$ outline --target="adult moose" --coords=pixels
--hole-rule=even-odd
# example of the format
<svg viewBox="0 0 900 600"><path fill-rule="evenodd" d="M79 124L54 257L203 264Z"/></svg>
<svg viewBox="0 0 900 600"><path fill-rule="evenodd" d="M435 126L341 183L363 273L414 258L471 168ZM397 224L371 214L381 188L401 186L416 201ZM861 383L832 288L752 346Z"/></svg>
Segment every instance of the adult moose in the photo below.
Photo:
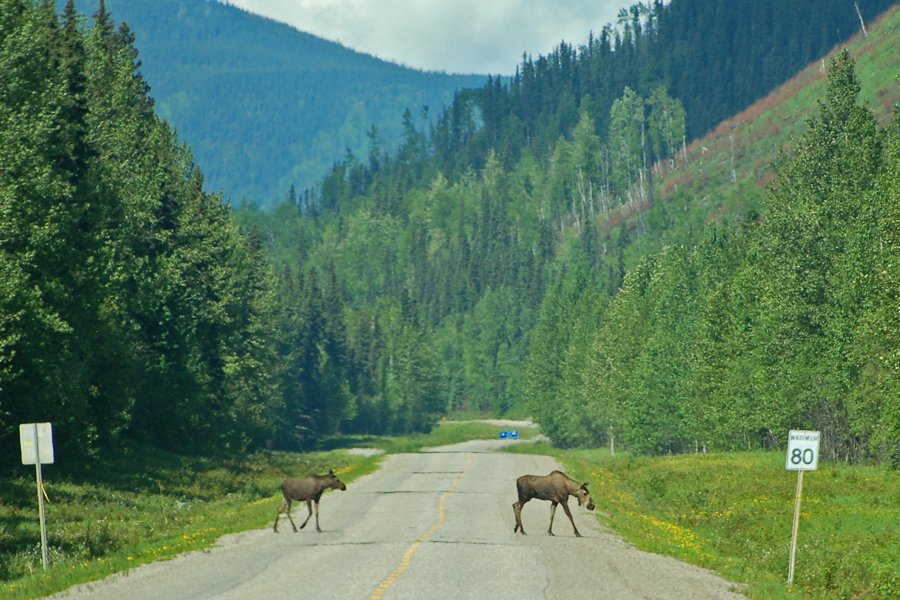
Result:
<svg viewBox="0 0 900 600"><path fill-rule="evenodd" d="M545 476L526 475L519 477L517 481L518 500L513 506L516 523L514 533L520 530L523 535L525 534L521 519L521 509L532 498L551 501L551 513L550 526L548 530L549 535L554 535L552 531L553 520L557 505L561 504L566 514L572 523L575 535L581 537L567 504L569 496L575 496L578 500L579 506L585 503L588 510L593 510L595 506L587 490L587 483L581 484L559 471L554 471Z"/></svg>
<svg viewBox="0 0 900 600"><path fill-rule="evenodd" d="M319 525L319 503L321 496L326 489L335 489L346 490L346 485L337 478L331 469L327 475L317 475L311 473L301 479L289 478L281 485L284 499L276 514L273 530L277 533L278 518L282 511L285 511L295 532L299 531L291 518L291 504L293 500L306 501L309 512L307 518L299 528L303 530L313 513L312 505L315 501L316 530L321 533Z"/></svg>

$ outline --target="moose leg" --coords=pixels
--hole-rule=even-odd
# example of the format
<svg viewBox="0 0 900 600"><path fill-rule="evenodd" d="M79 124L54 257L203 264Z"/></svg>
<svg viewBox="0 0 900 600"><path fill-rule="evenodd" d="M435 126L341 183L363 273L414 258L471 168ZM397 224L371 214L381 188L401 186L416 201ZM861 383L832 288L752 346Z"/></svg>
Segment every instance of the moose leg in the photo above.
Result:
<svg viewBox="0 0 900 600"><path fill-rule="evenodd" d="M568 506L567 502L563 502L562 505L564 509L566 514L569 518L573 526L574 532L577 537L582 537L578 531L575 525L574 520Z"/></svg>
<svg viewBox="0 0 900 600"><path fill-rule="evenodd" d="M317 532L321 532L322 531L319 525L319 502L317 499L314 503L315 507L315 511L316 525Z"/></svg>
<svg viewBox="0 0 900 600"><path fill-rule="evenodd" d="M550 525L548 530L548 534L552 536L554 535L552 532L552 527L556 509L557 508L558 502L554 501L552 501L551 508L551 512Z"/></svg>
<svg viewBox="0 0 900 600"><path fill-rule="evenodd" d="M296 527L293 522L290 514L291 510L291 499L286 496L281 505L276 513L276 517L273 529L276 533L278 532L277 527L279 516L282 511L286 513L290 521L295 532L297 531Z"/></svg>
<svg viewBox="0 0 900 600"><path fill-rule="evenodd" d="M307 505L308 509L308 515L306 519L300 527L301 530L306 526L309 520L313 513L312 506L312 500L306 500Z"/></svg>
<svg viewBox="0 0 900 600"><path fill-rule="evenodd" d="M294 532L297 533L297 528L292 519L291 512L292 498L288 497L285 502L287 507L285 511L287 515L292 526Z"/></svg>
<svg viewBox="0 0 900 600"><path fill-rule="evenodd" d="M522 524L521 517L521 511L524 505L528 500L528 498L522 499L520 497L520 500L512 505L514 512L515 519L516 523L514 529L514 533L520 530L522 534L525 535L524 528Z"/></svg>

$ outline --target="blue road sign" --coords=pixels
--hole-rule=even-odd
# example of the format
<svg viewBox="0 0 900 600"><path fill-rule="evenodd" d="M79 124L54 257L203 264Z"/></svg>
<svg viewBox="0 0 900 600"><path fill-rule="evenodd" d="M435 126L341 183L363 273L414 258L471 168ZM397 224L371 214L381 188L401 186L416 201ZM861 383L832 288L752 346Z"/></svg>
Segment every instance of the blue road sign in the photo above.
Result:
<svg viewBox="0 0 900 600"><path fill-rule="evenodd" d="M518 433L517 429L512 431L501 431L499 435L501 439L512 438L518 438Z"/></svg>

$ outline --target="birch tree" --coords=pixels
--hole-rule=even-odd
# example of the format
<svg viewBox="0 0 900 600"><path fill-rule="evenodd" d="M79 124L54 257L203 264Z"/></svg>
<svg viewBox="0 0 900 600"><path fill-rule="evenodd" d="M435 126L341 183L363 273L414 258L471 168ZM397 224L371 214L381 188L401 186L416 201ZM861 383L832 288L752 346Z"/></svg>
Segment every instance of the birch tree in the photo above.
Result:
<svg viewBox="0 0 900 600"><path fill-rule="evenodd" d="M646 162L645 101L633 90L626 86L622 96L613 103L610 113L609 143L611 147L613 180L615 188L620 194L626 193L632 182L638 180L643 188L644 169ZM639 190L643 198L643 189Z"/></svg>
<svg viewBox="0 0 900 600"><path fill-rule="evenodd" d="M655 88L647 102L649 109L649 134L651 141L653 153L657 160L665 158L669 159L670 168L674 169L678 146L685 138L685 124L686 114L680 100L669 96L664 86L661 85Z"/></svg>

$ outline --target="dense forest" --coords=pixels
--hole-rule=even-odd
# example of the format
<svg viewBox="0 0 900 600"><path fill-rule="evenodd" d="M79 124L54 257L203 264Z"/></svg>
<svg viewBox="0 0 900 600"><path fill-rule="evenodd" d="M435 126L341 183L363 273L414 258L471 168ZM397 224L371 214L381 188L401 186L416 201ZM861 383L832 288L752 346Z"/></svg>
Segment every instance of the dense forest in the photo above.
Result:
<svg viewBox="0 0 900 600"><path fill-rule="evenodd" d="M788 428L821 429L826 457L853 462L875 457L899 461L900 412L896 401L898 364L897 278L900 134L895 125L880 130L870 110L857 102L860 85L846 49L831 62L826 95L791 155L783 155L776 166L777 179L767 199L764 219L751 218L736 226L710 226L695 245L675 245L645 259L626 276L623 287L611 302L597 296L584 269L573 268L548 295L535 333L525 379L530 405L544 428L561 444L613 442L617 436L635 450L658 453L782 446Z"/></svg>
<svg viewBox="0 0 900 600"><path fill-rule="evenodd" d="M554 442L563 446L608 444L650 454L783 446L788 428L821 429L826 457L853 462L874 458L897 460L900 418L894 398L898 357L895 283L897 272L897 165L900 137L895 127L879 128L871 111L858 103L859 81L846 51L830 65L827 94L802 139L776 163L776 181L757 211L748 207L734 221L681 230L671 211L680 204L657 202L630 223L610 228L623 212L591 204L578 190L604 188L596 160L604 143L585 116L569 139L560 139L545 170L530 156L507 172L492 154L485 168L452 184L438 173L427 190L410 190L405 212L397 215L390 194L364 196L360 207L349 215L333 214L327 226L321 213L296 218L312 229L284 229L293 208L284 204L270 230L276 239L291 239L310 265L333 265L359 311L390 293L414 294L429 320L449 409L522 412L521 402ZM682 240L641 258L627 270L623 256L631 236L649 236L667 229L681 232ZM637 198L640 178L632 180L628 193ZM553 209L550 198L570 200ZM319 221L323 237L311 240Z"/></svg>
<svg viewBox="0 0 900 600"><path fill-rule="evenodd" d="M50 3L4 0L0 4L0 298L0 438L8 449L16 446L18 423L49 421L54 424L58 462L71 469L126 443L148 444L177 452L214 453L269 446L300 449L316 438L367 417L354 408L355 386L380 387L393 404L381 406L375 422L398 431L427 428L436 418L438 397L433 357L419 348L424 334L414 301L399 299L382 307L378 340L391 364L367 364L367 340L348 338L341 301L342 285L328 268L318 273L299 268L285 275L278 289L257 232L241 232L223 198L202 192L203 177L190 152L156 114L139 69L132 35L125 24L116 29L102 3L88 28L70 1L59 17ZM17 462L15 452L6 452L1 462L8 467Z"/></svg>
<svg viewBox="0 0 900 600"><path fill-rule="evenodd" d="M852 461L896 456L900 417L891 398L897 385L896 255L898 131L881 127L857 98L859 85L850 56L840 54L830 66L828 89L804 139L778 160L776 183L768 195L748 199L734 221L709 226L676 203L655 202L653 181L678 163L691 127L690 99L676 97L666 79L620 88L606 104L560 100L533 115L540 133L515 111L540 106L518 100L535 90L567 89L556 69L541 68L567 55L583 66L602 41L531 62L507 85L492 78L484 88L461 92L430 126L405 112L400 147L391 153L373 135L367 155L340 160L318 185L265 212L246 207L235 213L222 196L203 192L203 176L188 148L154 111L129 27L115 27L103 3L88 22L69 1L59 16L51 2L0 0L0 412L0 440L14 448L18 423L52 421L63 468L89 468L91 459L131 444L202 454L231 453L259 448L304 449L335 433L398 433L428 430L442 413L457 411L533 416L558 445L601 444L657 453L775 446L791 427L822 429L829 457ZM668 21L641 13L607 38L606 49L621 58L664 30ZM635 239L664 238L657 252L638 252ZM676 0L655 10L672 12L704 3ZM4 469L18 462L14 453L5 453Z"/></svg>
<svg viewBox="0 0 900 600"><path fill-rule="evenodd" d="M649 316L635 309L605 328L638 276L654 282L659 276L649 265L714 244L740 257L755 223L765 232L778 194L767 199L761 189L749 190L731 224L708 227L683 193L673 202L655 201L654 179L679 168L685 139L708 126L692 117L688 106L713 105L714 91L674 97L672 80L660 75L655 81L645 74L675 71L672 66L641 67L623 68L615 97L583 93L626 57L676 36L666 28L691 22L683 16L707 10L705 23L730 14L728 32L744 26L730 8L686 1L626 11L621 27L577 49L563 45L552 56L526 60L508 86L492 78L484 88L461 92L427 132L407 118L400 151L390 156L374 145L367 157L352 157L336 164L321 185L266 214L245 209L237 218L264 231L274 263L334 269L345 287L348 310L367 313L387 298L412 297L423 310L448 410L531 413L557 443L568 445L619 442L640 451L663 452L778 445L790 427L817 427L827 432L830 455L851 460L886 454L888 420L871 418L867 427L856 423L842 391L795 381L796 389L823 395L823 400L792 398L787 386L764 401L780 407L769 414L739 394L762 395L737 379L717 379L700 361L693 330L667 331L667 345L642 358L641 373L663 378L644 384L614 359L636 360L632 353L648 352L634 331L622 339L636 345L618 349L623 356L606 356L592 346L597 338L650 325ZM724 89L746 82L730 111L772 89L749 81L780 82L786 75L781 63L762 78L750 75L783 51L772 45L773 29L758 45L735 48L735 78L721 83ZM760 1L742 10L779 16L754 25L794 23L790 48L826 48L822 28L798 17L806 4ZM701 409L688 394L712 393L690 378L700 373L731 385L730 396L705 399L754 416L727 422L722 407ZM691 271L658 313L678 315L658 327L688 327L690 322L677 310L693 310L688 302L700 275ZM624 378L607 381L612 398L592 399L600 390L594 360L599 354ZM750 370L748 357L740 356L742 368L728 371L731 377L749 373L772 386L773 364ZM826 28L859 26L860 14L846 2L828 14L846 17ZM711 81L722 66L697 64L684 68L694 79ZM758 347L759 359L774 362L778 345ZM685 363L657 364L655 359L675 361L674 350L686 352ZM715 413L705 418L685 416L688 407ZM837 94L857 98L851 84ZM816 368L829 373L838 367L830 363ZM756 344L760 332L745 332ZM356 396L360 407L369 403L365 396ZM725 274L708 274L717 283ZM866 393L867 402L883 402ZM798 375L797 363L786 371Z"/></svg>
<svg viewBox="0 0 900 600"><path fill-rule="evenodd" d="M291 184L300 190L315 184L334 162L343 158L348 150L364 154L373 126L384 148L394 150L401 133L401 118L405 108L411 107L417 120L426 122L453 99L454 89L483 86L487 76L421 72L359 53L277 22L214 0L106 0L105 5L113 20L129 24L142 57L141 73L151 84L157 113L177 129L179 138L188 143L205 174L204 191L222 192L237 205L246 201L265 208L283 200ZM75 0L81 13L94 14L99 0ZM57 0L58 9L65 0Z"/></svg>

